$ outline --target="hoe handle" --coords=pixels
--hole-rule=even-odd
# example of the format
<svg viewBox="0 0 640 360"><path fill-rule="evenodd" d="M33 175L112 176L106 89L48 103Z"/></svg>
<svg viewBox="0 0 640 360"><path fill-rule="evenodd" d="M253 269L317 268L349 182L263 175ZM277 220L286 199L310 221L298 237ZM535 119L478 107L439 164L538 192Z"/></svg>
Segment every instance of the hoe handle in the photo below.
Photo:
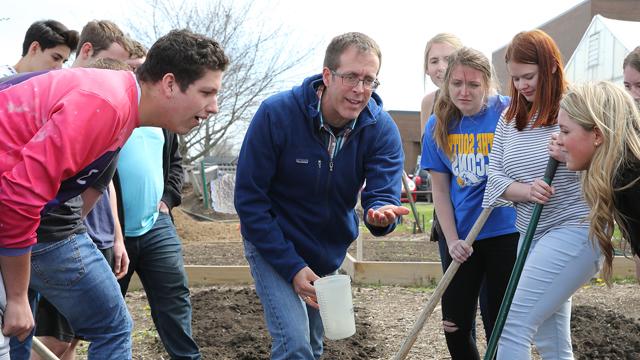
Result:
<svg viewBox="0 0 640 360"><path fill-rule="evenodd" d="M423 309L403 343L400 349L394 356L393 360L401 360L405 359L416 340L419 333L440 300L444 292L452 280L461 265L462 264L454 260L450 264L438 285L434 291L424 309ZM465 241L470 247L475 240L478 234L484 225L493 208L484 208L480 215L474 224Z"/></svg>

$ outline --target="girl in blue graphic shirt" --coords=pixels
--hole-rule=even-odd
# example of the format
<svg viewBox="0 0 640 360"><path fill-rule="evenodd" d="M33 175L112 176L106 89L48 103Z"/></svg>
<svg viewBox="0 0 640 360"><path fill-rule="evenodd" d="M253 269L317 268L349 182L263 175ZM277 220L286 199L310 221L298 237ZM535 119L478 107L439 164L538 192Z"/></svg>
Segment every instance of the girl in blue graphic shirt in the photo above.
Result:
<svg viewBox="0 0 640 360"><path fill-rule="evenodd" d="M435 209L445 236L449 252L444 260L447 266L454 260L462 264L442 298L443 325L448 348L453 359L480 359L479 354L472 336L472 326L476 312L478 297L482 280L486 278L489 320L495 322L516 256L518 234L515 225L515 211L507 206L494 209L472 247L463 242L481 211L482 201L487 178L488 160L492 147L494 130L501 113L508 105L508 98L497 95L490 95L492 87L490 63L484 55L470 48L461 48L450 57L441 94L436 102L435 111L426 125L421 166L431 172Z"/></svg>

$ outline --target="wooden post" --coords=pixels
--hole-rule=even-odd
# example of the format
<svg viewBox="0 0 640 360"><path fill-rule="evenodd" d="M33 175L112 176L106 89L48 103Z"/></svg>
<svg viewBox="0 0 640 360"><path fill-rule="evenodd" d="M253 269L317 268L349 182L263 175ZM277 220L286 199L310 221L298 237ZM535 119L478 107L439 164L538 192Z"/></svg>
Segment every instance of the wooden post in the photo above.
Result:
<svg viewBox="0 0 640 360"><path fill-rule="evenodd" d="M201 160L200 164L200 168L202 183L203 196L204 206L205 209L209 209L209 190L207 187L206 176L205 171L204 160Z"/></svg>
<svg viewBox="0 0 640 360"><path fill-rule="evenodd" d="M361 235L359 234L356 240L356 260L358 261L362 261L363 259L363 240Z"/></svg>
<svg viewBox="0 0 640 360"><path fill-rule="evenodd" d="M424 232L420 223L419 219L419 215L413 199L413 192L409 189L408 182L407 180L408 176L404 170L403 171L402 180L408 200L410 204L417 228L419 233L423 233Z"/></svg>

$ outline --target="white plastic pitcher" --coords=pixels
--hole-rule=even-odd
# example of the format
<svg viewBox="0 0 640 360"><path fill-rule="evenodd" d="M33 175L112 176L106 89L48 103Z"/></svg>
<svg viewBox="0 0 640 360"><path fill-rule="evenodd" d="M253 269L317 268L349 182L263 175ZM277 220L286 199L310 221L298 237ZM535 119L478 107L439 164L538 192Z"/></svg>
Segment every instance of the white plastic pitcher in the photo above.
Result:
<svg viewBox="0 0 640 360"><path fill-rule="evenodd" d="M347 275L331 275L315 280L314 285L318 302L320 309L320 314L323 324L325 335L329 340L338 340L352 336L356 331L351 289L351 278Z"/></svg>

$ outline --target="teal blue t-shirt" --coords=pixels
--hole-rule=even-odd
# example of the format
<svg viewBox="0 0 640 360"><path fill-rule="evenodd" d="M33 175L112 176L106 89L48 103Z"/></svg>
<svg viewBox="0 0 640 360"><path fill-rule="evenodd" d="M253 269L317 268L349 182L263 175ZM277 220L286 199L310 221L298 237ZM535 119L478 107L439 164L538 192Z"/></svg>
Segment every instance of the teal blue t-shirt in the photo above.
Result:
<svg viewBox="0 0 640 360"><path fill-rule="evenodd" d="M160 128L151 127L136 128L121 150L117 168L120 180L122 201L124 207L125 227L125 236L141 236L152 228L158 216L158 205L162 197L164 189L163 164L163 154L164 136Z"/></svg>
<svg viewBox="0 0 640 360"><path fill-rule="evenodd" d="M450 196L453 207L457 231L460 239L465 239L482 210L482 203L488 175L489 157L492 148L495 129L502 112L509 105L509 98L498 95L489 98L487 106L478 113L472 116L464 116L461 121L454 122L449 129L448 141L451 147L452 160L437 146L433 137L433 133L436 121L435 115L431 116L426 126L420 167L433 171L449 174L451 178L450 189ZM515 209L511 207L497 207L492 212L477 238L477 240L518 232L515 226L516 215Z"/></svg>

